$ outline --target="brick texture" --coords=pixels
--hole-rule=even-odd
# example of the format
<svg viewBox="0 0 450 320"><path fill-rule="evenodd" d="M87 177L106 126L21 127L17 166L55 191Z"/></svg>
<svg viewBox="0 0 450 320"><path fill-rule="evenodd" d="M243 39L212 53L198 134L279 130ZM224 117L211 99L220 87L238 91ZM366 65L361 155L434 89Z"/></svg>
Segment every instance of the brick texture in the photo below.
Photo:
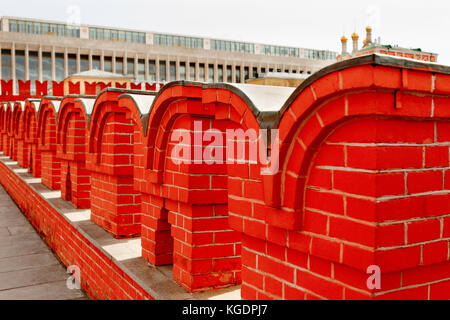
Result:
<svg viewBox="0 0 450 320"><path fill-rule="evenodd" d="M141 232L141 193L135 190L133 177L134 171L134 145L142 144L143 134L137 123L130 118L130 114L118 108L118 97L120 93L107 91L97 98L92 116L92 120L89 132L88 149L86 167L91 173L91 219L117 238L126 238L140 236ZM135 131L141 132L135 135Z"/></svg>
<svg viewBox="0 0 450 320"><path fill-rule="evenodd" d="M61 189L63 197L77 207L91 208L91 219L117 238L141 236L142 256L152 265L173 265L173 279L187 290L193 292L211 290L242 283L242 298L247 299L449 299L450 229L450 127L447 119L450 94L447 75L424 70L407 69L374 63L351 66L324 75L296 93L283 111L278 127L280 140L262 147L262 154L273 154L279 141L279 171L272 175L261 174L264 164L243 151L250 151L260 136L227 136L227 130L260 130L259 124L247 100L230 88L176 83L165 87L149 105L139 106L133 98L118 98L126 92L108 89L96 98L92 114L89 118L71 96L63 99L60 109L47 99L40 100L40 108L27 99L21 116L11 103L0 104L0 131L3 154L18 161L51 189ZM75 261L91 271L84 284L91 296L102 298L142 298L146 297L132 282L112 281L123 275L84 243L85 239L56 217L48 203L29 194L26 186L0 163L0 180L37 228L45 235L50 235L50 243L66 264ZM368 267L374 265L381 269L381 289L367 286ZM78 246L71 251L64 247L54 232L67 233ZM207 163L223 150L231 163ZM197 140L197 134L204 137L209 129L214 129L214 138ZM172 138L183 136L183 148ZM93 260L104 273L92 269Z"/></svg>
<svg viewBox="0 0 450 320"><path fill-rule="evenodd" d="M42 183L49 188L53 190L60 190L61 184L61 161L56 155L56 128L57 114L60 103L60 100L52 100L42 99L38 115L37 147L41 154L41 173Z"/></svg>
<svg viewBox="0 0 450 320"><path fill-rule="evenodd" d="M56 156L61 160L61 193L64 200L71 201L75 208L84 209L90 208L91 173L86 166L86 160L88 125L87 117L91 114L87 114L82 101L77 101L72 97L66 97L61 104L61 109L58 115L57 132L57 148ZM93 103L91 101L85 103Z"/></svg>

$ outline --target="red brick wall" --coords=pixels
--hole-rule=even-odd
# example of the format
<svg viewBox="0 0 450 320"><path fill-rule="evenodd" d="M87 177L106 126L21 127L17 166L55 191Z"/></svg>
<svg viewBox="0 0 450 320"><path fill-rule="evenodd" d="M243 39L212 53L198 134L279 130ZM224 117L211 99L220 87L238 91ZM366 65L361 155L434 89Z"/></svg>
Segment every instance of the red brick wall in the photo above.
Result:
<svg viewBox="0 0 450 320"><path fill-rule="evenodd" d="M112 234L116 237L132 237L140 234L140 195L135 193L133 186L133 181L132 177L126 176L117 176L102 174L103 173L91 172L91 219L96 223Z"/></svg>
<svg viewBox="0 0 450 320"><path fill-rule="evenodd" d="M11 156L11 158L15 161L19 160L18 159L18 143L17 139L13 136L11 137L10 138Z"/></svg>
<svg viewBox="0 0 450 320"><path fill-rule="evenodd" d="M396 297L426 299L437 299L441 288L448 286L447 281L434 283L443 278L450 278L446 271L449 264L449 250L446 220L448 213L448 189L443 179L449 167L449 143L445 136L449 128L449 123L430 121L426 122L372 118L343 124L326 139L315 156L308 175L301 232L269 229L270 241L263 241L253 237L245 237L243 259L244 269L249 278L244 275L243 296L247 298L305 299L314 298L339 299L371 298L371 292L366 285L368 276L364 269L373 264L379 265L382 271L382 289L377 291L377 298L388 299Z"/></svg>
<svg viewBox="0 0 450 320"><path fill-rule="evenodd" d="M92 219L114 235L118 237L131 237L140 235L140 194L134 190L133 173L133 154L134 126L132 120L126 120L123 115L117 115L111 114L106 120L102 134L100 163L112 169L114 168L124 173L115 175L106 174L102 172L98 173L92 173Z"/></svg>
<svg viewBox="0 0 450 320"><path fill-rule="evenodd" d="M91 180L91 175L90 171L86 169L84 163L61 160L61 187L62 197L64 200L71 201L75 208L82 209L87 209L91 207L90 204L91 200L90 196Z"/></svg>
<svg viewBox="0 0 450 320"><path fill-rule="evenodd" d="M97 98L89 131L88 150L72 150L69 143L62 166L64 197L75 196L74 186L91 174L91 208L93 220L117 237L128 237L140 234L142 216L142 255L153 265L173 264L173 279L189 291L203 291L242 282L242 296L246 299L425 299L448 298L450 253L449 236L448 179L450 167L450 126L448 122L450 106L450 75L380 64L376 62L341 68L310 79L296 91L280 113L282 117L278 125L280 142L279 171L273 175L261 175L263 164L246 159L242 164L216 165L175 163L172 153L176 143L170 139L177 128L193 136L196 121L202 122L202 132L213 127L223 134L228 129L260 129L251 104L237 89L177 83L165 86L156 98L148 115L141 115L133 105L117 105L120 92L106 91ZM381 269L381 289L367 287L368 267L375 265ZM64 136L81 143L83 119L75 118ZM42 150L43 171L48 177L50 147ZM209 143L192 141L188 147L203 151ZM41 127L51 133L52 120L44 120ZM144 139L144 129L142 119L148 120L148 131ZM276 153L276 141L272 141L269 152ZM82 164L82 155L86 152L86 172ZM35 210L29 216L37 220L40 214ZM228 142L225 148L236 145L236 139Z"/></svg>
<svg viewBox="0 0 450 320"><path fill-rule="evenodd" d="M3 133L4 131L3 142L3 150L5 155L13 157L13 146L11 125L12 121L12 108L11 103L7 103L5 109L6 107L5 113L4 124Z"/></svg>
<svg viewBox="0 0 450 320"><path fill-rule="evenodd" d="M0 103L0 150L4 151L3 150L3 138L5 127L5 120L6 106L4 103Z"/></svg>
<svg viewBox="0 0 450 320"><path fill-rule="evenodd" d="M59 190L61 185L61 161L56 155L56 114L51 102L46 101L41 103L38 119L38 148L41 152L41 173L42 183L52 190Z"/></svg>
<svg viewBox="0 0 450 320"><path fill-rule="evenodd" d="M0 182L32 223L35 228L43 237L51 248L66 266L76 265L80 267L81 275L81 284L83 289L91 299L114 300L153 300L153 298L110 259L110 256L97 249L86 237L75 228L45 200L41 197L13 172L0 161Z"/></svg>
<svg viewBox="0 0 450 320"><path fill-rule="evenodd" d="M28 172L32 173L36 177L41 177L41 159L40 152L37 147L37 133L38 129L36 111L34 104L27 100L25 103L25 107L23 116L21 122L20 126L23 127L24 147L27 143L28 147L27 151L23 150L28 163Z"/></svg>
<svg viewBox="0 0 450 320"><path fill-rule="evenodd" d="M3 134L3 144L2 142L3 149L3 153L8 156L11 154L11 140L7 133Z"/></svg>
<svg viewBox="0 0 450 320"><path fill-rule="evenodd" d="M16 137L17 141L17 160L19 165L24 168L29 168L28 159L29 148L27 143L22 139L17 139Z"/></svg>
<svg viewBox="0 0 450 320"><path fill-rule="evenodd" d="M29 171L31 173L36 177L41 177L41 152L39 151L37 143L33 144L30 144L29 153L28 152L30 166Z"/></svg>
<svg viewBox="0 0 450 320"><path fill-rule="evenodd" d="M155 101L150 116L144 161L145 171L136 175L135 183L143 193L143 202L142 239L143 257L153 264L169 264L173 256L173 276L175 281L189 291L202 291L241 283L241 235L231 229L228 222L227 175L227 164L216 164L210 165L203 161L199 163L177 163L178 158L173 158L172 151L178 141L171 141L172 133L179 130L191 136L191 152L193 156L197 147L202 155L209 143L205 141L196 142L194 135L195 123L201 123L203 133L209 129L215 129L223 134L227 127L234 126L234 120L240 125L242 116L245 116L245 103L241 107L242 115L237 114L229 105L217 106L207 99L214 99L218 97L229 103L230 93L224 92L218 96L214 89L210 94L198 87L189 85L185 87L180 86L170 87L163 90ZM204 94L203 103L195 99Z"/></svg>
<svg viewBox="0 0 450 320"><path fill-rule="evenodd" d="M118 238L139 236L141 232L141 194L134 189L133 173L134 157L134 149L135 137L137 145L142 144L142 129L138 127L136 122L130 118L127 113L117 107L119 92L106 92L97 99L93 113L88 142L87 167L91 172L91 219ZM135 131L140 131L141 135L135 135Z"/></svg>
<svg viewBox="0 0 450 320"><path fill-rule="evenodd" d="M280 124L281 151L279 176L265 178L265 198L273 207L262 208L256 221L251 221L242 209L248 197L244 197L234 206L230 201L230 213L236 211L236 222L231 224L243 232L243 297L247 299L397 299L434 299L447 297L449 248L446 234L448 209L445 176L449 166L449 140L446 133L449 127L443 116L448 100L438 95L440 75L386 67L360 66L329 74L317 80L301 91L285 113ZM381 289L369 289L367 267L375 265L381 268Z"/></svg>
<svg viewBox="0 0 450 320"><path fill-rule="evenodd" d="M90 194L91 184L90 177L91 173L86 167L87 124L86 117L83 106L81 102L75 102L73 97L69 97L64 99L61 104L61 109L58 115L57 132L57 150L56 155L61 161L61 187L62 199L71 201L75 208L84 209L90 208Z"/></svg>

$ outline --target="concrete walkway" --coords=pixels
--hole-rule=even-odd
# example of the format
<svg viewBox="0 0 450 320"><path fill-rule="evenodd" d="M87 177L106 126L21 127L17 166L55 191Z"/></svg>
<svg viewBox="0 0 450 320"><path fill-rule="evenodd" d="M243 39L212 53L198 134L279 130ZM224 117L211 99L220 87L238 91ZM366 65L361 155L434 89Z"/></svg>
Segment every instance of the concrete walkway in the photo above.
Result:
<svg viewBox="0 0 450 320"><path fill-rule="evenodd" d="M0 300L58 300L87 299L86 295L80 290L71 290L67 288L66 281L69 276L65 268L38 234L0 184Z"/></svg>

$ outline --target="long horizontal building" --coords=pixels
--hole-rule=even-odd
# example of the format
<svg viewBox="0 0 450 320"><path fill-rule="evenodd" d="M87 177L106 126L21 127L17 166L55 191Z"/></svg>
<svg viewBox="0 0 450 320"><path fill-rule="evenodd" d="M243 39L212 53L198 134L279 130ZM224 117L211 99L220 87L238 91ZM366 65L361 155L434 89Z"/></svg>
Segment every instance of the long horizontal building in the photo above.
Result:
<svg viewBox="0 0 450 320"><path fill-rule="evenodd" d="M284 72L310 75L325 66L335 62L337 53L329 51L289 47L168 34L85 25L69 25L65 23L24 18L2 17L0 21L0 40L1 58L0 79L25 80L52 81L61 81L73 74L93 69L133 76L136 82L159 82L163 83L176 80L187 80L207 82L219 82L244 83L246 79L256 77L258 73L273 72Z"/></svg>

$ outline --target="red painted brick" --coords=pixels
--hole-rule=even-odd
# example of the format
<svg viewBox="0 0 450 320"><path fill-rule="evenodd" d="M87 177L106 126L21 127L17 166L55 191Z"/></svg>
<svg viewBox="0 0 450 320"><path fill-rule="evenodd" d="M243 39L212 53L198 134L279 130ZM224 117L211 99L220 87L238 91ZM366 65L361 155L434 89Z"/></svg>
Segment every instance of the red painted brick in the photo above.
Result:
<svg viewBox="0 0 450 320"><path fill-rule="evenodd" d="M449 142L450 140L450 122L445 121L441 121L436 123L437 138L437 142Z"/></svg>
<svg viewBox="0 0 450 320"><path fill-rule="evenodd" d="M421 144L432 143L434 140L434 126L433 122L424 122L396 119L381 119L376 121L377 130L376 133L377 138L375 142L384 143L416 143ZM414 135L410 133L414 131Z"/></svg>
<svg viewBox="0 0 450 320"><path fill-rule="evenodd" d="M345 116L345 99L344 97L340 97L327 103L326 105L319 110L318 109L318 113L321 119L325 126L326 126L335 122L341 119Z"/></svg>
<svg viewBox="0 0 450 320"><path fill-rule="evenodd" d="M379 202L377 206L377 220L381 222L383 221L404 220L413 218L422 217L423 213L425 210L425 202L423 197L411 197L407 198L402 198Z"/></svg>
<svg viewBox="0 0 450 320"><path fill-rule="evenodd" d="M450 115L450 102L448 98L436 97L438 96L434 97L433 96L435 109L434 113L436 117L443 117L448 118Z"/></svg>
<svg viewBox="0 0 450 320"><path fill-rule="evenodd" d="M376 205L374 200L361 199L357 198L350 197L346 197L346 212L347 216L357 219L362 220L369 221L371 222L376 221Z"/></svg>
<svg viewBox="0 0 450 320"><path fill-rule="evenodd" d="M432 243L424 244L423 249L423 265L433 264L441 262L447 260L449 251L448 246L448 241L440 241Z"/></svg>
<svg viewBox="0 0 450 320"><path fill-rule="evenodd" d="M341 247L339 243L327 240L320 238L312 238L311 250L311 254L316 256L320 258L326 259L326 260L338 262L340 258Z"/></svg>
<svg viewBox="0 0 450 320"><path fill-rule="evenodd" d="M312 232L317 234L321 234L325 235L327 234L328 216L324 215L325 214L315 212L313 211L305 210L304 214L304 218L303 227L305 231Z"/></svg>
<svg viewBox="0 0 450 320"><path fill-rule="evenodd" d="M379 197L391 195L404 195L406 191L405 188L405 174L402 172L396 172L394 173L380 173L376 175L376 196Z"/></svg>
<svg viewBox="0 0 450 320"><path fill-rule="evenodd" d="M375 175L371 173L351 171L339 171L337 170L333 172L333 188L347 193L360 195L373 196L375 195L376 188Z"/></svg>
<svg viewBox="0 0 450 320"><path fill-rule="evenodd" d="M409 70L403 69L403 74L404 84L407 89L415 91L420 91L431 92L432 82L432 74L428 72Z"/></svg>
<svg viewBox="0 0 450 320"><path fill-rule="evenodd" d="M267 276L265 277L264 278L264 283L265 283L264 287L264 291L271 295L275 296L277 299L281 299L283 295L283 283L271 277Z"/></svg>
<svg viewBox="0 0 450 320"><path fill-rule="evenodd" d="M351 242L353 242L368 246L374 246L375 242L375 225L369 225L357 222L343 218L330 217L329 228L329 236L332 237L342 239Z"/></svg>
<svg viewBox="0 0 450 320"><path fill-rule="evenodd" d="M252 270L248 268L243 266L242 271L242 276L244 280L243 282L258 288L262 290L264 289L264 276L259 273Z"/></svg>
<svg viewBox="0 0 450 320"><path fill-rule="evenodd" d="M437 93L441 93L448 94L450 91L450 76L447 74L437 74L435 80L435 92Z"/></svg>
<svg viewBox="0 0 450 320"><path fill-rule="evenodd" d="M308 180L307 185L321 188L330 189L332 188L332 174L330 170L327 170L316 168L312 170Z"/></svg>
<svg viewBox="0 0 450 320"><path fill-rule="evenodd" d="M386 169L409 168L422 168L422 156L423 152L421 147L409 146L402 146L398 147L377 147L377 169Z"/></svg>
<svg viewBox="0 0 450 320"><path fill-rule="evenodd" d="M373 170L377 168L377 160L376 147L370 147L366 146L362 147L356 146L346 146L347 158L347 167L359 169L371 169Z"/></svg>
<svg viewBox="0 0 450 320"><path fill-rule="evenodd" d="M449 147L447 146L430 146L425 148L425 165L427 168L438 167L448 167L449 165Z"/></svg>
<svg viewBox="0 0 450 320"><path fill-rule="evenodd" d="M403 286L409 286L428 283L437 281L443 279L450 278L450 262L447 262L429 265L418 268L409 269L402 272L402 280Z"/></svg>
<svg viewBox="0 0 450 320"><path fill-rule="evenodd" d="M271 274L279 278L292 283L294 280L294 270L292 267L288 266L283 263L272 260L264 256L258 256L258 269L263 272Z"/></svg>
<svg viewBox="0 0 450 320"><path fill-rule="evenodd" d="M408 193L410 194L442 190L443 188L443 171L433 171L411 172L407 173L407 183Z"/></svg>
<svg viewBox="0 0 450 320"><path fill-rule="evenodd" d="M288 262L302 268L307 268L308 259L308 255L299 251L290 249L288 248L286 252L287 263Z"/></svg>
<svg viewBox="0 0 450 320"><path fill-rule="evenodd" d="M443 281L438 283L431 284L430 287L430 300L447 300L448 298L448 294L450 291L450 282L448 279L447 281Z"/></svg>
<svg viewBox="0 0 450 320"><path fill-rule="evenodd" d="M317 166L339 166L341 167L345 166L345 155L344 146L340 145L323 145L318 153L313 163Z"/></svg>
<svg viewBox="0 0 450 320"><path fill-rule="evenodd" d="M440 238L440 233L441 227L440 220L436 219L431 219L429 220L415 221L407 224L407 239L409 244L428 241L433 240Z"/></svg>
<svg viewBox="0 0 450 320"><path fill-rule="evenodd" d="M293 287L288 285L284 285L284 299L287 300L304 300L305 298L305 292Z"/></svg>
<svg viewBox="0 0 450 320"><path fill-rule="evenodd" d="M328 137L327 141L335 143L343 142L366 143L376 142L376 131L377 133L376 122L372 119L357 119L340 126ZM354 132L358 132L357 136Z"/></svg>
<svg viewBox="0 0 450 320"><path fill-rule="evenodd" d="M301 287L313 292L325 298L334 300L338 300L343 298L343 287L337 284L306 272L302 272L298 271L297 274L297 279L296 284Z"/></svg>
<svg viewBox="0 0 450 320"><path fill-rule="evenodd" d="M334 193L324 192L309 189L306 191L306 195L305 206L308 208L320 210L327 212L338 214L344 214L344 204L343 197Z"/></svg>
<svg viewBox="0 0 450 320"><path fill-rule="evenodd" d="M378 226L376 230L376 247L391 247L403 245L405 244L405 225L402 223L396 224L384 225Z"/></svg>
<svg viewBox="0 0 450 320"><path fill-rule="evenodd" d="M375 254L375 264L379 265L383 272L388 272L405 269L416 267L420 264L421 254L421 250L420 246L413 246L415 247L410 247L387 250L377 251Z"/></svg>
<svg viewBox="0 0 450 320"><path fill-rule="evenodd" d="M344 264L366 271L368 266L375 264L374 252L370 250L354 246L344 244L343 246L342 261Z"/></svg>
<svg viewBox="0 0 450 320"><path fill-rule="evenodd" d="M309 270L314 273L319 274L326 277L331 278L332 268L332 263L328 261L318 258L315 257L311 255L309 257Z"/></svg>
<svg viewBox="0 0 450 320"><path fill-rule="evenodd" d="M308 252L311 244L311 240L312 240L310 236L297 232L289 232L288 237L289 240L288 245L289 248L297 250L303 252Z"/></svg>

